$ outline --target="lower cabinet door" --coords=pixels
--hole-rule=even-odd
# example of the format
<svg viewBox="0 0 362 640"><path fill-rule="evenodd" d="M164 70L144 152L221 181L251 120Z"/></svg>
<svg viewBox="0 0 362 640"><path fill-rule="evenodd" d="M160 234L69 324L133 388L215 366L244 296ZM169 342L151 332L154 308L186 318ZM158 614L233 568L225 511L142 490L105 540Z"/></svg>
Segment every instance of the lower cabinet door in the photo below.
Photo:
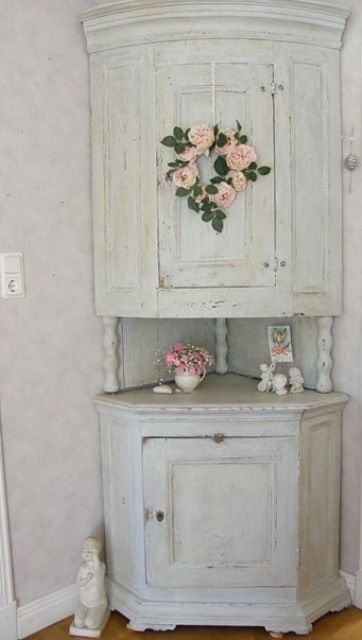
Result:
<svg viewBox="0 0 362 640"><path fill-rule="evenodd" d="M145 440L143 449L146 570L147 585L155 587L206 587L287 586L295 585L297 557L296 523L297 519L297 443L294 437L231 437L217 443L211 438L151 438Z"/></svg>

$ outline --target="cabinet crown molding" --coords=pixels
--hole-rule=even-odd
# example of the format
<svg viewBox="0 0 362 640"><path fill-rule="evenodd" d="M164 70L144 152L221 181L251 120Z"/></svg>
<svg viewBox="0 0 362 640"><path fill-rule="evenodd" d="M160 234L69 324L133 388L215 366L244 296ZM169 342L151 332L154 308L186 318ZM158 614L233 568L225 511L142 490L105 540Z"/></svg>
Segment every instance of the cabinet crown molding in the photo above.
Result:
<svg viewBox="0 0 362 640"><path fill-rule="evenodd" d="M123 32L123 45L134 44L135 38L144 43L163 40L174 40L179 35L181 39L197 37L226 37L246 37L299 42L306 42L337 49L341 47L341 40L349 12L347 9L327 4L296 0L196 0L120 0L116 2L104 4L81 13L90 53L122 46L119 39L120 30ZM126 26L130 37L123 31ZM199 16L201 23L196 20Z"/></svg>

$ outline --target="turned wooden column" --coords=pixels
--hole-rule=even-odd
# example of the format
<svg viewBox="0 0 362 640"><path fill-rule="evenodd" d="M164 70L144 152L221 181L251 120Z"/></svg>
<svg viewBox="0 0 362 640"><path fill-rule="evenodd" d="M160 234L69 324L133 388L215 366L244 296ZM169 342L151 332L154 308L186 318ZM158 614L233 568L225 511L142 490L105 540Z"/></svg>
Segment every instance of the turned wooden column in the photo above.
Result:
<svg viewBox="0 0 362 640"><path fill-rule="evenodd" d="M117 330L119 321L119 318L106 316L107 317L103 317L104 335L104 357L103 361L104 377L104 391L110 393L118 392L120 387L118 373L118 334Z"/></svg>
<svg viewBox="0 0 362 640"><path fill-rule="evenodd" d="M331 351L333 344L332 330L333 324L333 318L329 316L317 318L318 332L318 354L317 365L318 377L317 379L316 390L321 393L328 393L332 391L333 386L331 376L333 362L332 360Z"/></svg>

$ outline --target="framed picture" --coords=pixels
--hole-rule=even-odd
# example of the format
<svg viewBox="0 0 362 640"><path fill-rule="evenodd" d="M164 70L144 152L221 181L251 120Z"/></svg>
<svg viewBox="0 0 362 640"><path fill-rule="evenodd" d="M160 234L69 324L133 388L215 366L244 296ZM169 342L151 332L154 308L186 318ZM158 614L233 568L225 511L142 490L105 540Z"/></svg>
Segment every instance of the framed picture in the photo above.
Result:
<svg viewBox="0 0 362 640"><path fill-rule="evenodd" d="M271 362L293 362L293 355L291 339L291 333L290 326L270 326L268 329L268 339Z"/></svg>

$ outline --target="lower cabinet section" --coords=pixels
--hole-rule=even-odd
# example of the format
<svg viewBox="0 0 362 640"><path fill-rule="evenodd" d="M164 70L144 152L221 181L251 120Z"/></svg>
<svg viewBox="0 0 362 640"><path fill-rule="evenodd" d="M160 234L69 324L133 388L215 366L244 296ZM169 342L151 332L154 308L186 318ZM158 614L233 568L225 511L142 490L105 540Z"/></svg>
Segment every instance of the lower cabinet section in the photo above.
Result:
<svg viewBox="0 0 362 640"><path fill-rule="evenodd" d="M327 612L348 606L350 600L345 583L338 575L340 458L341 414L346 397L336 393L321 396L314 392L280 398L255 392L255 381L231 375L221 377L213 375L191 396L156 397L149 389L126 392L113 396L100 396L97 400L101 421L107 560L111 606L129 617L131 629L173 629L177 624L263 626L269 631L309 633L311 622Z"/></svg>

